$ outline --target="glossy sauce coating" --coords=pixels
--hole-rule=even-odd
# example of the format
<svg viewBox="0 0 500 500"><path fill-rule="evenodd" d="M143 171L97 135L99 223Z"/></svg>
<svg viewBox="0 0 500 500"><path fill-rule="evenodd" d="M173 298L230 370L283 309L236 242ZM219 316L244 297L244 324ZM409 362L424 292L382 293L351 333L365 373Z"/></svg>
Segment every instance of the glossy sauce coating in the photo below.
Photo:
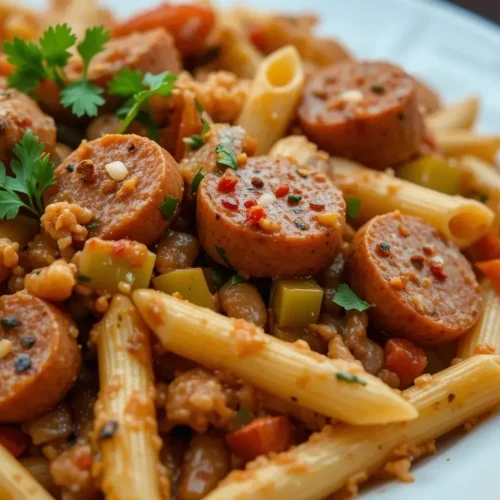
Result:
<svg viewBox="0 0 500 500"><path fill-rule="evenodd" d="M374 305L368 312L375 324L394 337L405 337L420 346L436 346L449 343L470 329L476 322L481 311L481 301L478 284L469 262L451 242L443 241L436 229L418 218L402 215L398 212L392 212L372 219L359 230L352 243L346 266L349 284L359 297Z"/></svg>
<svg viewBox="0 0 500 500"><path fill-rule="evenodd" d="M254 277L288 277L312 275L330 262L340 241L345 218L345 203L339 190L322 174L309 167L300 165L289 158L271 158L262 156L248 159L246 164L233 173L228 169L222 178L214 173L206 175L198 190L197 205L197 226L201 245L210 256L218 262L247 273ZM234 189L231 193L221 189L225 178L232 178Z"/></svg>

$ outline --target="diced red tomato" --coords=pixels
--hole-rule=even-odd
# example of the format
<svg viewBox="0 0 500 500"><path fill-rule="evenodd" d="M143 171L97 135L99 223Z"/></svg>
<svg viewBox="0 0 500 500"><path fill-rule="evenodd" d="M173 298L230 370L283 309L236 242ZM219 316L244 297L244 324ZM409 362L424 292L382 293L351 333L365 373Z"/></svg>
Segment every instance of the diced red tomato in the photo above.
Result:
<svg viewBox="0 0 500 500"><path fill-rule="evenodd" d="M262 27L257 26L251 31L250 35L250 39L253 44L256 48L262 52L265 52L267 44L267 35L266 30Z"/></svg>
<svg viewBox="0 0 500 500"><path fill-rule="evenodd" d="M285 196L289 193L289 186L287 185L282 184L277 187L274 194L277 198L281 198Z"/></svg>
<svg viewBox="0 0 500 500"><path fill-rule="evenodd" d="M487 261L496 259L500 259L500 235L497 229L488 233L476 242L473 247L473 252L475 256L477 261Z"/></svg>
<svg viewBox="0 0 500 500"><path fill-rule="evenodd" d="M385 353L386 357L385 362L387 368L397 374L403 388L407 387L413 383L415 379L421 375L427 365L427 358L424 350L416 346L408 340L404 339L390 339L385 346Z"/></svg>
<svg viewBox="0 0 500 500"><path fill-rule="evenodd" d="M218 186L218 190L225 193L230 193L235 191L235 188L238 182L238 178L236 176L232 175L227 175L225 174L219 181Z"/></svg>
<svg viewBox="0 0 500 500"><path fill-rule="evenodd" d="M252 224L258 224L260 220L266 217L266 214L264 208L260 206L256 205L247 209L246 219Z"/></svg>
<svg viewBox="0 0 500 500"><path fill-rule="evenodd" d="M112 30L113 36L124 36L132 33L136 31L145 31L159 27L163 27L173 35L176 46L183 55L200 52L203 48L207 37L214 25L215 21L215 15L212 9L193 4L186 4L174 5L167 3L163 3L157 7L143 12L121 23L118 23Z"/></svg>
<svg viewBox="0 0 500 500"><path fill-rule="evenodd" d="M18 428L14 426L0 426L0 444L8 450L14 457L18 457L26 450L30 443L30 437Z"/></svg>
<svg viewBox="0 0 500 500"><path fill-rule="evenodd" d="M244 202L244 206L247 208L249 208L256 205L257 203L256 201L252 199L249 199Z"/></svg>
<svg viewBox="0 0 500 500"><path fill-rule="evenodd" d="M500 258L481 262L476 262L476 265L481 272L488 278L495 283L500 284Z"/></svg>
<svg viewBox="0 0 500 500"><path fill-rule="evenodd" d="M226 440L231 450L236 454L248 460L251 460L260 455L266 455L272 452L283 452L291 446L293 441L292 432L292 427L288 419L283 416L270 416L256 419L244 427L232 433L226 435Z"/></svg>

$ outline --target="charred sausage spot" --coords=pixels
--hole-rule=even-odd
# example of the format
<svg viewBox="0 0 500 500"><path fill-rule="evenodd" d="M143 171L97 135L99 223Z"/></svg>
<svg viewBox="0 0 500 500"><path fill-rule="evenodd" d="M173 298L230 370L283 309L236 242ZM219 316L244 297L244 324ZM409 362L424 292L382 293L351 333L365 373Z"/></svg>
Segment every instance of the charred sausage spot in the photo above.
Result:
<svg viewBox="0 0 500 500"><path fill-rule="evenodd" d="M27 371L31 368L32 364L31 358L28 354L22 353L17 356L15 360L15 371L18 373L23 373Z"/></svg>
<svg viewBox="0 0 500 500"><path fill-rule="evenodd" d="M30 349L35 346L36 342L36 337L32 336L23 336L20 338L20 342L23 347L27 349Z"/></svg>
<svg viewBox="0 0 500 500"><path fill-rule="evenodd" d="M86 184L92 184L96 181L97 175L96 175L94 163L90 160L87 159L80 162L76 168L76 172L80 175L82 181Z"/></svg>
<svg viewBox="0 0 500 500"><path fill-rule="evenodd" d="M6 329L11 329L16 327L20 325L20 322L18 318L13 316L7 316L9 317L5 317L0 320L1 325Z"/></svg>
<svg viewBox="0 0 500 500"><path fill-rule="evenodd" d="M422 255L413 255L410 260L412 264L416 269L421 270L423 269L425 259L424 258Z"/></svg>
<svg viewBox="0 0 500 500"><path fill-rule="evenodd" d="M119 422L115 420L109 420L104 424L99 433L98 438L101 441L110 439L115 435L117 431L119 426Z"/></svg>
<svg viewBox="0 0 500 500"><path fill-rule="evenodd" d="M75 165L72 163L70 163L65 167L68 172L73 172L75 169Z"/></svg>
<svg viewBox="0 0 500 500"><path fill-rule="evenodd" d="M377 252L381 255L385 257L391 254L391 245L385 242L382 242L378 244L377 248Z"/></svg>

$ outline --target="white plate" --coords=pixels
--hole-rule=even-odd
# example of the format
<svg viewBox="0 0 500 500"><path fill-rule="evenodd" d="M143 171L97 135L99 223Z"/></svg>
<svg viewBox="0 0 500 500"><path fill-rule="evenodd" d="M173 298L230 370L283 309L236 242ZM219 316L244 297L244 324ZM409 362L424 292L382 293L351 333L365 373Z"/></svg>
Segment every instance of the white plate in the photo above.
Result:
<svg viewBox="0 0 500 500"><path fill-rule="evenodd" d="M431 83L449 102L474 93L481 96L483 104L480 128L485 131L500 132L500 28L463 10L442 2L427 0L284 0L251 0L251 7L296 12L306 9L322 15L322 33L338 36L357 56L369 58L385 58L399 62L409 71ZM467 435L440 444L437 455L419 462L412 468L417 482L410 485L392 482L379 485L362 495L363 500L439 500L445 496L457 500L474 498L491 500L500 498L498 486L498 469L500 446L500 415L483 423ZM105 0L123 17L138 9L157 4L158 0ZM33 5L44 5L43 0L31 0ZM219 0L222 5L231 5L232 0Z"/></svg>

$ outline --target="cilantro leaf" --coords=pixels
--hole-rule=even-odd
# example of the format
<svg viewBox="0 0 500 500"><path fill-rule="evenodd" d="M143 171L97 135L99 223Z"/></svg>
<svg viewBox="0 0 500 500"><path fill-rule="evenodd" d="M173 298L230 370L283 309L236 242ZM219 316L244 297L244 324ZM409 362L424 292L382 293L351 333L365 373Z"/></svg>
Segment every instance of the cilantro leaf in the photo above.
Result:
<svg viewBox="0 0 500 500"><path fill-rule="evenodd" d="M231 268L233 267L230 263L225 250L223 247L215 246L216 251L218 255L227 266Z"/></svg>
<svg viewBox="0 0 500 500"><path fill-rule="evenodd" d="M11 42L5 42L3 46L4 53L8 56L7 61L15 67L8 79L9 86L16 88L24 92L28 92L37 86L38 83L46 74L43 62L43 55L39 47L33 41L26 41L16 38Z"/></svg>
<svg viewBox="0 0 500 500"><path fill-rule="evenodd" d="M221 144L217 144L215 151L218 156L217 161L217 165L224 165L234 170L238 170L238 165L236 153L229 147Z"/></svg>
<svg viewBox="0 0 500 500"><path fill-rule="evenodd" d="M346 200L346 212L348 217L350 218L354 218L359 217L362 200L358 198L354 197L351 197Z"/></svg>
<svg viewBox="0 0 500 500"><path fill-rule="evenodd" d="M337 372L336 374L336 378L343 381L353 383L357 383L363 386L364 386L368 385L366 381L361 379L356 375L344 372Z"/></svg>
<svg viewBox="0 0 500 500"><path fill-rule="evenodd" d="M102 26L96 26L91 28L86 28L84 39L77 46L77 50L83 60L84 66L83 80L87 78L88 68L91 60L99 53L103 51L105 45L109 40L111 33Z"/></svg>
<svg viewBox="0 0 500 500"><path fill-rule="evenodd" d="M108 91L110 95L115 95L127 98L133 97L135 94L145 89L143 87L142 74L140 70L132 70L128 68L124 68L114 76L108 86Z"/></svg>
<svg viewBox="0 0 500 500"><path fill-rule="evenodd" d="M103 89L85 80L80 80L69 85L61 91L61 105L64 107L71 107L73 112L77 117L81 117L85 115L92 117L98 115L98 107L105 103L103 96L102 98Z"/></svg>
<svg viewBox="0 0 500 500"><path fill-rule="evenodd" d="M48 66L53 66L64 67L71 56L71 52L68 50L75 44L77 39L76 35L72 32L70 27L66 24L53 26L49 27L43 34L39 41L40 50Z"/></svg>
<svg viewBox="0 0 500 500"><path fill-rule="evenodd" d="M195 151L199 149L204 145L204 141L201 135L197 134L187 137L183 138L183 142L188 146L190 150Z"/></svg>
<svg viewBox="0 0 500 500"><path fill-rule="evenodd" d="M166 220L171 220L173 217L177 208L180 199L167 195L164 201L159 207L159 208L163 215Z"/></svg>
<svg viewBox="0 0 500 500"><path fill-rule="evenodd" d="M0 219L4 220L5 219L10 220L16 217L18 213L20 208L26 206L22 201L18 195L11 191L3 190L5 191L0 191Z"/></svg>
<svg viewBox="0 0 500 500"><path fill-rule="evenodd" d="M191 184L191 191L192 195L196 194L197 191L201 182L205 176L207 174L203 173L202 168L200 168L194 177Z"/></svg>
<svg viewBox="0 0 500 500"><path fill-rule="evenodd" d="M236 275L233 275L230 281L231 286L233 286L241 283L245 283L247 280L238 274L234 274Z"/></svg>
<svg viewBox="0 0 500 500"><path fill-rule="evenodd" d="M351 289L347 284L340 284L337 290L333 299L334 303L342 307L346 310L356 310L362 312L372 307L372 305L364 301L358 297Z"/></svg>

